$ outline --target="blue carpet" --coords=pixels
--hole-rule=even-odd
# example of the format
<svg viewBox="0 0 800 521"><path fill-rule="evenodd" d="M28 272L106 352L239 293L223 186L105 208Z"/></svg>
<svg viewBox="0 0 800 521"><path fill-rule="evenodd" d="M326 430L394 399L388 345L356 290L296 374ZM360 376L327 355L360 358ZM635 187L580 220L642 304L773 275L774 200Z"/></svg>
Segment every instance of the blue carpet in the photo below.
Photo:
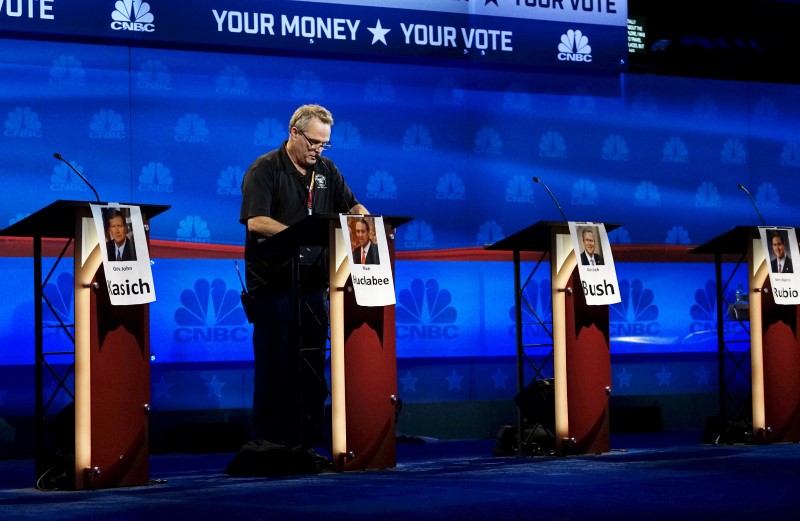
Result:
<svg viewBox="0 0 800 521"><path fill-rule="evenodd" d="M491 456L494 440L444 441L398 445L398 465L395 469L273 478L231 477L222 472L233 454L170 454L150 456L150 477L160 483L147 486L90 491L41 492L34 487L33 462L28 460L0 460L0 519L23 520L111 519L115 520L208 519L239 521L252 519L287 520L429 520L440 519L501 521L520 520L576 520L709 521L713 520L796 519L800 506L800 444L746 445L700 445L698 433L671 435L613 436L611 453L563 457L547 456Z"/></svg>

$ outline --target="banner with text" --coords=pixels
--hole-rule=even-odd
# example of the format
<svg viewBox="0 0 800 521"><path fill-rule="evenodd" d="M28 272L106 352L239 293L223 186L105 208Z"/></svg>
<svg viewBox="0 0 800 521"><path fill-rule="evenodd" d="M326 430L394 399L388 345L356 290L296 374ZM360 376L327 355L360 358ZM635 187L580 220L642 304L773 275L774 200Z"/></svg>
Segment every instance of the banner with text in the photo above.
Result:
<svg viewBox="0 0 800 521"><path fill-rule="evenodd" d="M769 264L769 276L775 304L792 305L800 304L800 293L797 289L799 280L793 269L793 258L799 258L797 237L794 227L759 227L759 232L764 250L765 258Z"/></svg>
<svg viewBox="0 0 800 521"><path fill-rule="evenodd" d="M340 220L351 269L351 275L357 304L361 306L374 307L396 304L392 271L384 225L382 217L375 217L356 215L340 214Z"/></svg>
<svg viewBox="0 0 800 521"><path fill-rule="evenodd" d="M91 208L97 234L100 238L100 247L111 305L129 305L149 303L156 300L147 242L140 209L138 206L120 205L110 205L106 206L92 204Z"/></svg>
<svg viewBox="0 0 800 521"><path fill-rule="evenodd" d="M568 222L575 253L578 258L578 271L587 304L592 305L602 305L615 304L621 302L620 290L608 237L603 223L581 222Z"/></svg>
<svg viewBox="0 0 800 521"><path fill-rule="evenodd" d="M63 0L0 1L0 30L13 36L39 34L96 42L176 46L201 45L207 48L305 52L317 56L352 56L395 59L399 57L520 66L582 70L623 71L627 69L627 0L568 0L549 2L498 0L465 1L411 0L392 6L373 0L178 0L145 2L140 0L85 0L78 2Z"/></svg>

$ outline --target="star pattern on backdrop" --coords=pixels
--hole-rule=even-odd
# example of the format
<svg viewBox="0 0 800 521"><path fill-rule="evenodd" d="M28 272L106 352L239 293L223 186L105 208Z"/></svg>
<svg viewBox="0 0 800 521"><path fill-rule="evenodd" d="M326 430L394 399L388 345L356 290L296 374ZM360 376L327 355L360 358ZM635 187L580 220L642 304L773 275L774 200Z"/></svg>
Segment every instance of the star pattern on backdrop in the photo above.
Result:
<svg viewBox="0 0 800 521"><path fill-rule="evenodd" d="M703 364L701 368L694 373L696 376L698 385L709 385L709 379L710 371L707 370Z"/></svg>
<svg viewBox="0 0 800 521"><path fill-rule="evenodd" d="M374 28L368 27L367 29L373 34L372 45L379 41L388 46L386 39L386 34L392 30L390 29L384 29L381 25L379 18Z"/></svg>
<svg viewBox="0 0 800 521"><path fill-rule="evenodd" d="M416 392L415 384L418 380L418 378L411 375L410 371L407 371L405 376L399 379L403 386L403 392Z"/></svg>
<svg viewBox="0 0 800 521"><path fill-rule="evenodd" d="M209 381L204 382L204 383L208 389L208 397L213 397L222 398L221 390L225 383L218 380L216 375L213 375L212 379Z"/></svg>
<svg viewBox="0 0 800 521"><path fill-rule="evenodd" d="M494 5L499 7L497 0L485 0L485 6L490 4L494 4Z"/></svg>
<svg viewBox="0 0 800 521"><path fill-rule="evenodd" d="M662 366L661 371L655 374L659 380L658 387L665 386L670 387L670 380L672 373L666 370L665 366Z"/></svg>
<svg viewBox="0 0 800 521"><path fill-rule="evenodd" d="M498 369L495 374L491 376L494 382L494 389L506 389L506 383L509 377L503 373L501 369Z"/></svg>
<svg viewBox="0 0 800 521"><path fill-rule="evenodd" d="M450 375L445 378L448 383L448 390L461 390L461 383L464 377L461 375L457 374L455 369L453 369Z"/></svg>
<svg viewBox="0 0 800 521"><path fill-rule="evenodd" d="M173 384L167 382L162 374L160 380L152 385L155 391L155 398L170 398L170 390Z"/></svg>
<svg viewBox="0 0 800 521"><path fill-rule="evenodd" d="M616 376L618 380L620 388L625 387L631 387L630 380L633 375L630 373L628 373L626 368L623 368L622 371L618 372Z"/></svg>

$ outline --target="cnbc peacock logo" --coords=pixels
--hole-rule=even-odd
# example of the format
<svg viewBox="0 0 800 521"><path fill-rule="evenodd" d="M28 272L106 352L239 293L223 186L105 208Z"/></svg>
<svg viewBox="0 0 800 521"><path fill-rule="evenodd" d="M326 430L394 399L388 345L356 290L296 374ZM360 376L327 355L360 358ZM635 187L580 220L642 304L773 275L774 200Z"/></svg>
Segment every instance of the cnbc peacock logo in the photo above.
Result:
<svg viewBox="0 0 800 521"><path fill-rule="evenodd" d="M589 40L587 36L583 34L581 30L574 30L570 29L566 33L562 34L558 47L558 52L557 56L559 61L578 62L588 63L592 61L592 48L589 44Z"/></svg>
<svg viewBox="0 0 800 521"><path fill-rule="evenodd" d="M549 280L530 280L522 290L521 297L522 316L521 321L523 338L534 338L539 339L549 337L552 335L546 325L552 323L552 298ZM508 329L509 337L514 337L516 333L516 309L513 305L509 310L509 317L512 322Z"/></svg>
<svg viewBox="0 0 800 521"><path fill-rule="evenodd" d="M231 342L243 342L249 340L250 332L244 312L241 306L240 297L237 291L228 289L225 282L218 278L210 282L206 279L197 279L192 289L183 290L180 299L182 306L175 311L174 317L178 327L174 330L173 337L176 342L217 344Z"/></svg>
<svg viewBox="0 0 800 521"><path fill-rule="evenodd" d="M695 303L691 306L690 313L692 320L690 324L690 333L698 333L710 331L717 331L717 319L716 315L717 307L717 300L716 285L713 279L705 282L704 287L696 290L694 296ZM743 335L747 333L744 327L738 320L730 319L726 314L723 321L723 331L725 335ZM735 302L735 291L730 289L725 292L725 300L730 303Z"/></svg>
<svg viewBox="0 0 800 521"><path fill-rule="evenodd" d="M613 305L609 306L610 336L614 337L637 336L657 336L660 332L660 324L657 320L659 315L659 309L654 303L654 295L651 289L645 288L642 282L637 279L632 281L621 280L619 286L620 290L621 302Z"/></svg>
<svg viewBox="0 0 800 521"><path fill-rule="evenodd" d="M58 275L53 282L45 284L42 291L44 300L46 304L42 310L42 333L44 337L65 339L69 336L68 327L64 324L74 324L74 278L72 274L64 272Z"/></svg>
<svg viewBox="0 0 800 521"><path fill-rule="evenodd" d="M149 3L138 0L118 0L115 4L115 9L111 15L112 21L110 25L111 29L118 31L145 32L151 33L155 31L154 16L150 11L150 7Z"/></svg>
<svg viewBox="0 0 800 521"><path fill-rule="evenodd" d="M398 338L405 339L438 340L442 339L452 340L458 337L459 329L455 322L457 318L457 310L450 305L452 298L451 294L448 290L440 288L438 281L431 279L424 282L420 279L414 279L411 283L410 288L400 291L396 311L396 334Z"/></svg>

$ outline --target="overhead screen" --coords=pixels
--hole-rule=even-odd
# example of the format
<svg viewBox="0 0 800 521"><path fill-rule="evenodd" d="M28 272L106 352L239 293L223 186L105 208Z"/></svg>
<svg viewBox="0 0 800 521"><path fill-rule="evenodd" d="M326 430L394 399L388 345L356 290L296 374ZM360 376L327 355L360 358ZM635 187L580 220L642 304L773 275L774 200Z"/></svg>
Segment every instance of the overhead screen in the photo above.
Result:
<svg viewBox="0 0 800 521"><path fill-rule="evenodd" d="M7 0L0 3L0 30L26 34L45 34L71 38L103 40L112 43L217 48L310 53L319 56L345 55L378 59L412 58L432 61L556 68L578 71L622 71L627 66L627 0L408 0L401 2L358 0L277 1L273 0L206 0L161 2L90 0L71 2L60 0L21 1Z"/></svg>

